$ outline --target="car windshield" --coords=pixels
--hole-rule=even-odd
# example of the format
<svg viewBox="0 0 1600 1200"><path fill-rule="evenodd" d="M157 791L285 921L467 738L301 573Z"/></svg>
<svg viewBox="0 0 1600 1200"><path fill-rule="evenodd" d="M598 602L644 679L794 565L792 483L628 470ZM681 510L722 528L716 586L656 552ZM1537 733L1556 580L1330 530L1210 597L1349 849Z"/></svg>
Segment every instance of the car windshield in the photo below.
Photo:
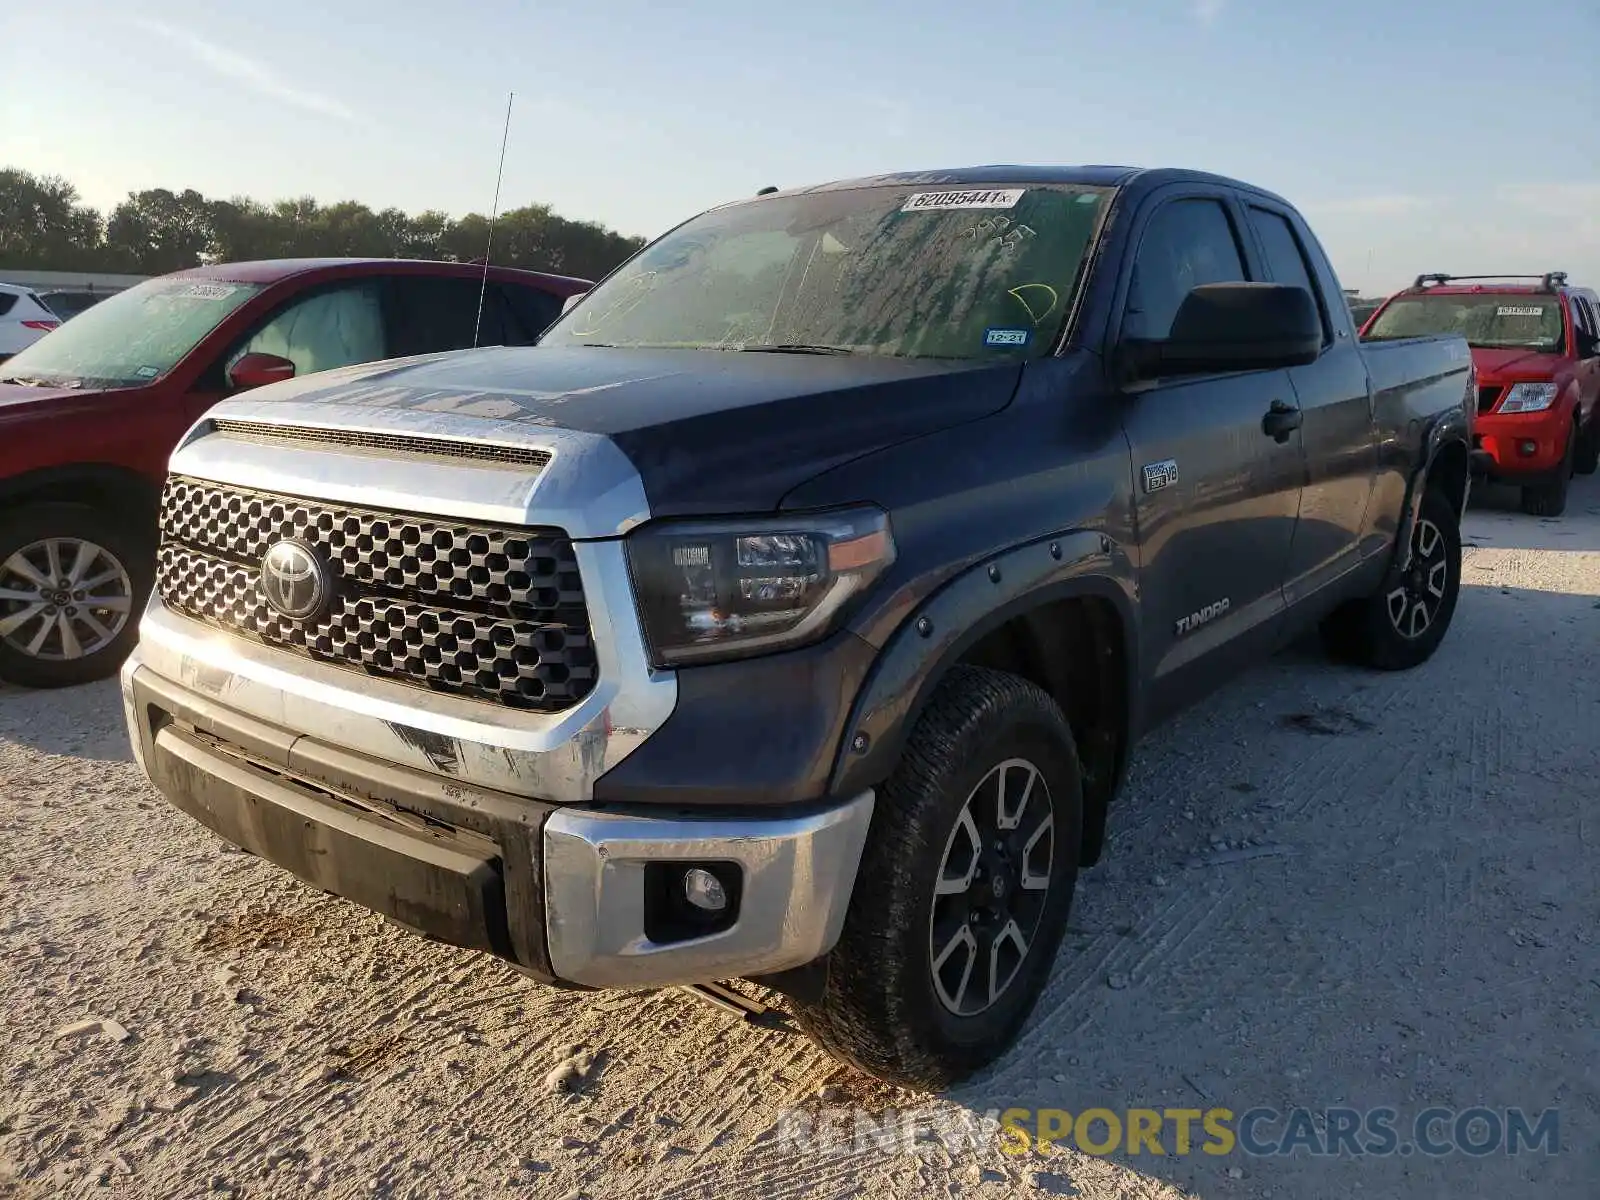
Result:
<svg viewBox="0 0 1600 1200"><path fill-rule="evenodd" d="M915 358L1016 359L1048 353L1071 308L1111 188L1018 185L999 188L934 191L903 186L848 189L743 202L704 213L647 247L595 289L545 334L542 345L865 354Z"/></svg>
<svg viewBox="0 0 1600 1200"><path fill-rule="evenodd" d="M257 285L181 278L163 278L148 281L99 302L0 365L0 378L55 384L100 387L137 386L149 383L169 371L230 314L262 289Z"/></svg>
<svg viewBox="0 0 1600 1200"><path fill-rule="evenodd" d="M1382 340L1434 334L1458 333L1463 335L1471 346L1483 348L1523 348L1558 354L1563 347L1563 319L1559 296L1521 293L1480 294L1475 293L1413 296L1397 299L1385 307L1366 335L1366 340Z"/></svg>

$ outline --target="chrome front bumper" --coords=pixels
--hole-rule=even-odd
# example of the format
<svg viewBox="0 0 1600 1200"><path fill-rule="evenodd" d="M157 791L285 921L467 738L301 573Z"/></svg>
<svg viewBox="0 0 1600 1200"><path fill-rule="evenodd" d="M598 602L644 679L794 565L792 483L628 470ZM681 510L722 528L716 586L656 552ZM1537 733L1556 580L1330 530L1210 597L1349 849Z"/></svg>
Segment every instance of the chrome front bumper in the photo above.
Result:
<svg viewBox="0 0 1600 1200"><path fill-rule="evenodd" d="M363 904L426 936L507 958L543 979L591 987L654 987L769 974L806 964L830 950L840 935L875 802L871 790L838 804L779 816L673 810L620 812L549 804L372 758L233 710L222 696L202 693L157 673L138 650L124 667L120 681L133 744L141 768L170 802L224 838L289 870L313 885ZM646 872L650 864L673 862L736 864L740 879L737 915L727 929L659 943L648 937Z"/></svg>

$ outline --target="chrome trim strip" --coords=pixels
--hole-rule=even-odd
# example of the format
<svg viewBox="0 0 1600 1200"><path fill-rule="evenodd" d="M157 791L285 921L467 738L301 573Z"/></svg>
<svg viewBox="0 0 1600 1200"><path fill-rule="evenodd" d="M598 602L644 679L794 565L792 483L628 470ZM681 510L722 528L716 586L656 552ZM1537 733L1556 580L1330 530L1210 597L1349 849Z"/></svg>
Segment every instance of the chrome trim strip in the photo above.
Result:
<svg viewBox="0 0 1600 1200"><path fill-rule="evenodd" d="M836 942L849 904L875 801L870 789L835 808L803 816L763 818L665 817L569 809L550 816L544 830L547 935L552 969L561 979L596 987L656 987L769 973L800 966L829 951ZM645 863L686 858L739 862L744 872L739 918L727 931L687 941L661 945L647 940L643 931Z"/></svg>
<svg viewBox="0 0 1600 1200"><path fill-rule="evenodd" d="M600 676L594 690L574 707L555 714L532 713L440 694L272 648L207 627L169 610L153 595L142 621L139 659L153 672L242 713L335 746L447 777L556 803L579 803L592 799L594 782L663 725L677 703L676 675L649 667L620 541L576 543L575 550L588 601ZM429 513L439 507L431 495L418 506ZM322 498L330 489L320 486L311 494Z"/></svg>
<svg viewBox="0 0 1600 1200"><path fill-rule="evenodd" d="M574 540L617 537L647 519L650 511L640 475L621 450L606 436L544 426L503 422L443 411L381 408L331 402L259 401L246 396L220 403L192 427L170 459L170 471L212 481L378 509L512 525L556 526ZM552 456L548 465L533 467L409 455L387 456L369 449L353 451L268 440L255 441L214 431L213 419L447 439L541 450Z"/></svg>

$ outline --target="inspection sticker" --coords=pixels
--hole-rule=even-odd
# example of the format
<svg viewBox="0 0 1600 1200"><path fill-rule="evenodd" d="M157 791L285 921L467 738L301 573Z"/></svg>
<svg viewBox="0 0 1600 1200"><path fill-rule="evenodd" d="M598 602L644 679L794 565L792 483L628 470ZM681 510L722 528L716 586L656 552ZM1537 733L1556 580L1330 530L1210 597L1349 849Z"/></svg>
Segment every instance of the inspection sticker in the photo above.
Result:
<svg viewBox="0 0 1600 1200"><path fill-rule="evenodd" d="M146 379L152 379L156 377L160 374L160 368L148 365L137 368L133 375L137 378Z"/></svg>
<svg viewBox="0 0 1600 1200"><path fill-rule="evenodd" d="M986 330L985 337L985 344L992 347L1023 346L1027 344L1029 333L1028 329L1014 328L991 328Z"/></svg>
<svg viewBox="0 0 1600 1200"><path fill-rule="evenodd" d="M1497 316L1507 317L1526 316L1542 316L1544 311L1541 307L1528 307L1502 306L1497 309Z"/></svg>
<svg viewBox="0 0 1600 1200"><path fill-rule="evenodd" d="M906 201L900 211L905 212L968 209L1012 209L1023 196L1026 189L1008 189L947 191L912 194Z"/></svg>

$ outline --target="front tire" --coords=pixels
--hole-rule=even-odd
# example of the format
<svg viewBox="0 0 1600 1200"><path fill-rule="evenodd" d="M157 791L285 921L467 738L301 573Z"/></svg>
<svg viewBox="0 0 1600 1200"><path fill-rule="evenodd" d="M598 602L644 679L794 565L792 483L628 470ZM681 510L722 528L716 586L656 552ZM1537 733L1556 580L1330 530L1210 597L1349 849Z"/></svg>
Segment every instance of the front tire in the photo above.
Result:
<svg viewBox="0 0 1600 1200"><path fill-rule="evenodd" d="M1411 562L1405 573L1390 571L1383 586L1372 596L1345 604L1326 619L1321 629L1324 644L1334 657L1383 670L1411 669L1433 656L1448 629L1458 600L1461 577L1461 545L1459 519L1453 505L1440 491L1430 488L1424 493L1412 533Z"/></svg>
<svg viewBox="0 0 1600 1200"><path fill-rule="evenodd" d="M839 942L829 957L828 981L820 1000L796 1002L796 1020L824 1049L868 1073L905 1088L938 1090L995 1060L1016 1037L1046 983L1066 923L1076 879L1082 835L1082 777L1072 732L1055 701L1035 685L1005 672L958 665L943 679L909 738L897 769L880 790L872 826Z"/></svg>
<svg viewBox="0 0 1600 1200"><path fill-rule="evenodd" d="M1533 486L1523 487L1521 495L1521 507L1524 512L1534 516L1555 517L1562 515L1567 504L1571 478L1574 472L1579 429L1575 423L1570 431L1562 462L1548 482Z"/></svg>
<svg viewBox="0 0 1600 1200"><path fill-rule="evenodd" d="M1578 445L1574 461L1574 473L1584 475L1593 475L1600 466L1600 404L1596 405L1584 430L1584 434Z"/></svg>
<svg viewBox="0 0 1600 1200"><path fill-rule="evenodd" d="M116 520L92 506L43 502L0 517L0 678L25 687L50 688L80 684L114 675L138 639L138 618L153 576L153 547Z"/></svg>

